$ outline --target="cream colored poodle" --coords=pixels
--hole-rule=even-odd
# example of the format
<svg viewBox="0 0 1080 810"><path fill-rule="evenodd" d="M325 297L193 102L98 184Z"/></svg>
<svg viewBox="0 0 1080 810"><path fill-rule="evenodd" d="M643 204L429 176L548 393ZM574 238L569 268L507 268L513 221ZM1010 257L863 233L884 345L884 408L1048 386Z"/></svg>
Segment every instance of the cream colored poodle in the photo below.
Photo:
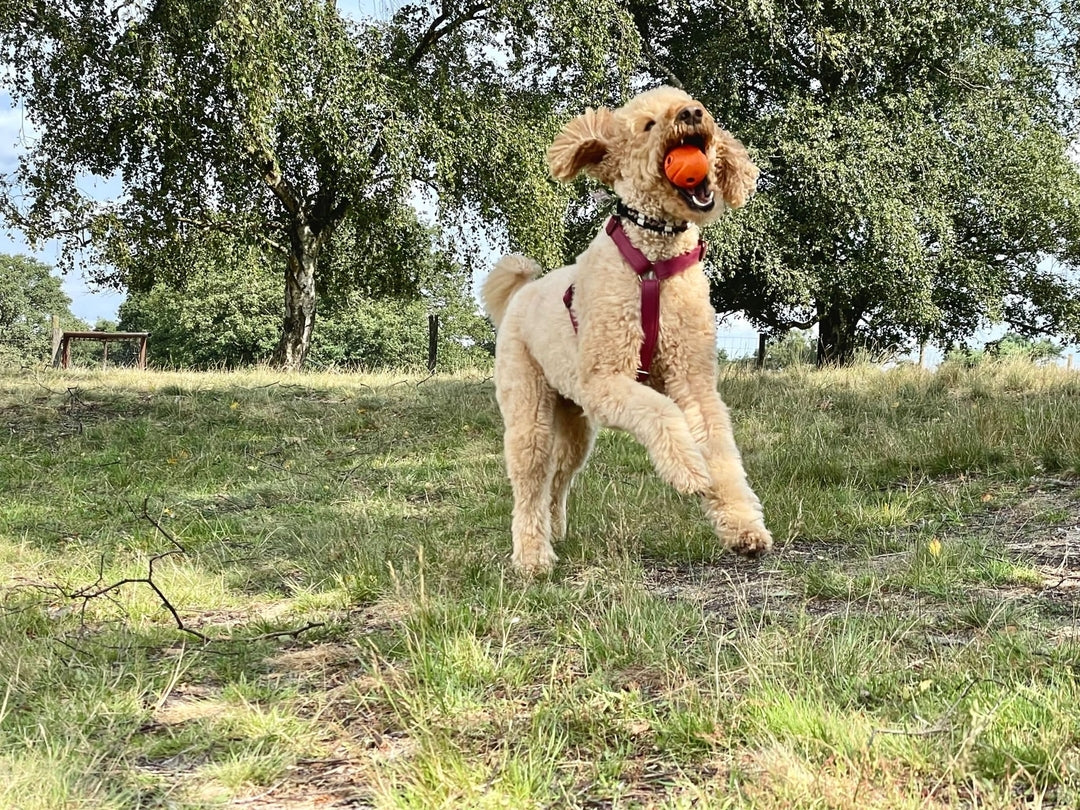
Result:
<svg viewBox="0 0 1080 810"><path fill-rule="evenodd" d="M497 397L505 425L505 455L514 498L512 525L514 566L529 574L549 571L557 559L550 540L565 535L567 494L573 478L590 453L598 425L627 430L645 446L658 473L681 493L699 495L723 545L743 555L757 556L772 548L759 500L748 485L727 410L717 392L715 322L697 229L745 203L759 175L742 145L717 125L702 105L680 90L664 86L641 94L618 110L590 109L567 124L547 152L551 175L565 183L584 170L615 191L621 215L612 218L574 263L537 278L541 268L527 257L512 255L500 259L482 287L485 306L497 329L495 376ZM669 180L664 158L680 144L701 150L705 177Z"/></svg>

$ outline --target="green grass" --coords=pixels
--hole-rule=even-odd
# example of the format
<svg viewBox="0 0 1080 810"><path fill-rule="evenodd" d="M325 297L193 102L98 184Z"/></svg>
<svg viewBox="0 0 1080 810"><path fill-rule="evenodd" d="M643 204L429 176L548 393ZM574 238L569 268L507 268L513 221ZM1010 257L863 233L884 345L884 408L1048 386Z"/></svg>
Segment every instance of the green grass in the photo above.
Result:
<svg viewBox="0 0 1080 810"><path fill-rule="evenodd" d="M237 802L284 808L350 802L382 808L537 807L893 808L1080 805L1080 653L1075 552L1080 521L1080 373L1011 363L970 369L725 372L721 382L748 470L777 540L777 553L760 563L738 560L719 549L696 504L662 485L631 438L606 431L571 497L570 531L553 576L527 584L508 570L510 497L491 382L481 373L423 380L403 375L279 375L268 373L0 372L0 808L200 808ZM146 578L151 577L191 633L182 631Z"/></svg>

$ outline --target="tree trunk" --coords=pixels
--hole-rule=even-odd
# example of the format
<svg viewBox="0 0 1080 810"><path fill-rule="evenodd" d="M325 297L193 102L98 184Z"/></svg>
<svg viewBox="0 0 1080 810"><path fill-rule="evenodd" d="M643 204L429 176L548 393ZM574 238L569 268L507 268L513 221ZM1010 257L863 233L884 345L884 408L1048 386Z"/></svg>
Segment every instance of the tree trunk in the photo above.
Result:
<svg viewBox="0 0 1080 810"><path fill-rule="evenodd" d="M307 225L297 224L290 231L290 249L285 277L284 318L281 337L272 357L272 364L277 368L285 370L300 370L307 356L315 320L316 306L315 273L320 241Z"/></svg>
<svg viewBox="0 0 1080 810"><path fill-rule="evenodd" d="M818 304L819 311L817 354L816 365L820 368L826 366L848 366L854 361L857 346L856 331L859 314L843 307Z"/></svg>

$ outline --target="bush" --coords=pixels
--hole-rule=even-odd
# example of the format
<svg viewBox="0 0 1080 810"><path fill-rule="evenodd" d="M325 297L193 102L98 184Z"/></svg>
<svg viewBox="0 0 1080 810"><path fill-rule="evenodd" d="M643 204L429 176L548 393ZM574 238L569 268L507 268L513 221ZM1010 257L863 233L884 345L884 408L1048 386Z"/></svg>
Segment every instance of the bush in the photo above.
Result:
<svg viewBox="0 0 1080 810"><path fill-rule="evenodd" d="M260 265L253 255L249 260L208 269L191 269L182 290L161 282L146 292L133 292L120 309L122 331L149 331L148 361L158 366L178 368L238 367L269 361L279 338L282 316L280 280L268 267ZM404 368L419 370L427 367L429 303L419 299L371 298L354 292L338 302L320 300L307 363L313 367ZM445 303L440 309L438 368L446 371L489 362L493 333L488 322L473 312L466 299Z"/></svg>
<svg viewBox="0 0 1080 810"><path fill-rule="evenodd" d="M164 367L196 368L245 366L268 359L276 344L281 320L279 284L273 276L256 265L243 262L208 270L200 267L191 272L182 291L163 283L157 284L147 292L133 292L119 309L121 330L150 332L147 350L148 362Z"/></svg>
<svg viewBox="0 0 1080 810"><path fill-rule="evenodd" d="M1041 363L1059 358L1062 353L1062 348L1048 339L1036 340L1013 332L1009 332L997 340L987 342L982 349L973 349L963 346L951 349L945 356L945 362L953 363L962 367L972 368L992 359L1024 360Z"/></svg>
<svg viewBox="0 0 1080 810"><path fill-rule="evenodd" d="M817 351L813 335L807 331L792 329L779 340L768 344L766 351L766 367L775 369L786 368L799 365L810 365L816 363Z"/></svg>

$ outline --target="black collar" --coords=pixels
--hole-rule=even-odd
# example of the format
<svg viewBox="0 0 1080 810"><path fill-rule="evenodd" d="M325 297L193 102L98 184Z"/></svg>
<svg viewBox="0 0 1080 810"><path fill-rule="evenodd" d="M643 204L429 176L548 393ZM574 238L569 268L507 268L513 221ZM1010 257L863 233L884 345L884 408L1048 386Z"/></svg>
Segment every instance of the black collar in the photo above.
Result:
<svg viewBox="0 0 1080 810"><path fill-rule="evenodd" d="M616 211L618 216L637 226L662 234L677 234L686 232L689 222L674 223L651 217L627 206L619 199L616 204Z"/></svg>

